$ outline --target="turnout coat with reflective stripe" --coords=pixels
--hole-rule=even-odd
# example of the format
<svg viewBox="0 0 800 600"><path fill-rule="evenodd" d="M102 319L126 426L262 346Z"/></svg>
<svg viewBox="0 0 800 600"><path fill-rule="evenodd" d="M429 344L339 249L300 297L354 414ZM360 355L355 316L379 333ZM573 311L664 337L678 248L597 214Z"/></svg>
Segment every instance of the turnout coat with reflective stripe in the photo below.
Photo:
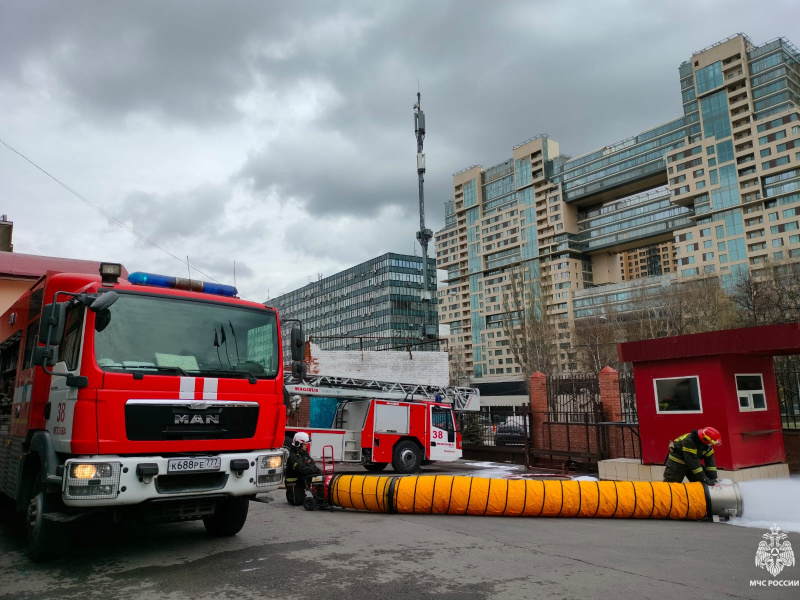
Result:
<svg viewBox="0 0 800 600"><path fill-rule="evenodd" d="M696 429L675 439L670 444L669 460L685 465L689 472L702 479L702 475L705 469L705 476L709 479L717 479L717 470L714 457L714 447L704 444L700 439Z"/></svg>

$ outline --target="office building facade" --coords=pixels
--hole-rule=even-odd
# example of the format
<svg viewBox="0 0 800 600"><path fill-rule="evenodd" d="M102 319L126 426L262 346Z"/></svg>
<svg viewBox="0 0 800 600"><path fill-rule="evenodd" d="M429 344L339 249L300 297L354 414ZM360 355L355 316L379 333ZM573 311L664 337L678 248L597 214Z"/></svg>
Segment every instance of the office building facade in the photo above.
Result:
<svg viewBox="0 0 800 600"><path fill-rule="evenodd" d="M697 52L678 69L684 115L629 138L575 158L561 154L558 142L544 134L513 147L511 158L486 170L478 164L453 175L454 197L445 204L446 222L435 238L437 267L448 274L438 291L440 321L451 326L450 347L457 350L476 379L520 376L520 371L501 327L510 271L518 269L540 284L548 312L556 325L560 369L575 368L571 356L575 319L596 315L614 302L622 307L631 294L648 290L657 295L661 281L714 276L729 288L739 275L769 260L800 259L800 52L784 37L758 46L741 33Z"/></svg>
<svg viewBox="0 0 800 600"><path fill-rule="evenodd" d="M428 258L429 288L434 299L430 302L422 302L423 263L421 257L401 254L387 253L331 276L319 279L301 288L269 300L267 304L278 309L281 319L301 319L305 336L311 336L323 350L344 350L405 348L408 343L415 344L420 341L420 333L426 314L438 332L438 317L436 305L436 270L434 258ZM423 350L438 350L438 344L426 344L417 348Z"/></svg>

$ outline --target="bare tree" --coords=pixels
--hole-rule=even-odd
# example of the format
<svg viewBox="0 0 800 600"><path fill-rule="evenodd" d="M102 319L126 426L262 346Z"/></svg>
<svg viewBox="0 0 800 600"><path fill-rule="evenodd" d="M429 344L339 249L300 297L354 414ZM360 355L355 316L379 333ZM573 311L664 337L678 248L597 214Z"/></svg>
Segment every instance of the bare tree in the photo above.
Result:
<svg viewBox="0 0 800 600"><path fill-rule="evenodd" d="M626 340L631 341L705 332L737 327L740 323L739 311L732 298L725 294L717 277L707 277L687 280L664 280L659 287L651 287L639 286L632 294L627 312L620 319Z"/></svg>
<svg viewBox="0 0 800 600"><path fill-rule="evenodd" d="M681 335L726 329L739 326L739 319L734 303L724 292L717 277L708 277L681 281L670 286L664 293L665 321L666 335Z"/></svg>
<svg viewBox="0 0 800 600"><path fill-rule="evenodd" d="M508 271L506 288L503 294L503 307L502 328L509 341L509 349L519 365L526 382L534 372L552 373L556 368L558 356L557 337L557 330L547 310L541 279L526 276L527 270L517 267Z"/></svg>
<svg viewBox="0 0 800 600"><path fill-rule="evenodd" d="M740 315L742 325L747 326L767 325L782 322L783 318L779 293L776 281L775 269L770 265L755 272L749 270L739 274L732 287L731 297Z"/></svg>
<svg viewBox="0 0 800 600"><path fill-rule="evenodd" d="M636 282L632 287L624 315L620 315L619 322L624 340L631 341L661 337L667 335L663 314L663 307L660 301L662 297L664 286L654 291L651 287L646 286L644 282Z"/></svg>
<svg viewBox="0 0 800 600"><path fill-rule="evenodd" d="M576 319L572 339L572 346L581 368L590 371L598 372L608 365L618 370L619 364L616 344L624 340L624 331L616 310L608 310L603 313L596 313L589 317Z"/></svg>
<svg viewBox="0 0 800 600"><path fill-rule="evenodd" d="M766 295L768 315L761 317L775 323L787 322L800 320L800 262L793 260L768 261L763 268L756 271L752 276L756 282L756 286L762 294L762 298Z"/></svg>
<svg viewBox="0 0 800 600"><path fill-rule="evenodd" d="M464 349L463 345L454 345L448 342L449 377L451 385L458 386L470 386L472 373L467 369Z"/></svg>

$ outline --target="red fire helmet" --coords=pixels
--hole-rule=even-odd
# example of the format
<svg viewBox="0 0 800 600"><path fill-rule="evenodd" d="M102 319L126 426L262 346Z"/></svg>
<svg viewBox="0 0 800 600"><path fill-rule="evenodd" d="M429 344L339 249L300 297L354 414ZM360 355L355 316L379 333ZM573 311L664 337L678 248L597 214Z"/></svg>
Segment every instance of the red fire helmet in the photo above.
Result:
<svg viewBox="0 0 800 600"><path fill-rule="evenodd" d="M717 446L721 445L722 441L722 437L719 431L712 427L706 427L698 430L698 435L700 439L704 444L708 445Z"/></svg>

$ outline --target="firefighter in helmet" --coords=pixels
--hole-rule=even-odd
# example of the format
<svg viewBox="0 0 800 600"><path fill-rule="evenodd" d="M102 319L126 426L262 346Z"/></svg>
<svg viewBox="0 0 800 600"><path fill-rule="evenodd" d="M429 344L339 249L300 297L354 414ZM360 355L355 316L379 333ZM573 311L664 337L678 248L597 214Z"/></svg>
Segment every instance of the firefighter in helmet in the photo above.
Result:
<svg viewBox="0 0 800 600"><path fill-rule="evenodd" d="M717 481L717 470L714 457L714 447L720 445L722 441L720 432L712 427L705 427L680 436L669 443L669 453L666 460L663 482L670 482L681 483L685 476L691 482L702 482L713 486Z"/></svg>
<svg viewBox="0 0 800 600"><path fill-rule="evenodd" d="M294 506L302 505L305 498L306 477L319 474L321 472L309 454L311 439L308 433L298 432L294 436L286 463L286 475L285 484L287 501Z"/></svg>

